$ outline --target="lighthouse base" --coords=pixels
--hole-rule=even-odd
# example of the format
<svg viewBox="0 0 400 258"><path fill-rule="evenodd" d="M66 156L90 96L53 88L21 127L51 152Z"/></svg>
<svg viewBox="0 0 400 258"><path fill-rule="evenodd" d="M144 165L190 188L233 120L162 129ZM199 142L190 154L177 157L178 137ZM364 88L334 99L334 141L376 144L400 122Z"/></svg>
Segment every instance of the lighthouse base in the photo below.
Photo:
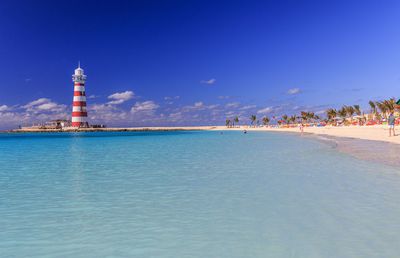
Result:
<svg viewBox="0 0 400 258"><path fill-rule="evenodd" d="M89 126L88 122L72 122L72 127L86 128L90 127Z"/></svg>

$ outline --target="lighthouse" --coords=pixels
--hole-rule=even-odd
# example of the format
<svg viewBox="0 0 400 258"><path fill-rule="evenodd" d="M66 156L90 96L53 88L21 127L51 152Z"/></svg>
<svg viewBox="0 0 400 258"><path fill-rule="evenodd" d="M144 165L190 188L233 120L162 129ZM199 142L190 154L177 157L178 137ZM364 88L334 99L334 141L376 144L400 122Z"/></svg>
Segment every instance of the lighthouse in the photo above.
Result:
<svg viewBox="0 0 400 258"><path fill-rule="evenodd" d="M72 79L74 83L74 91L73 104L72 117L71 121L73 127L88 127L87 116L86 94L85 93L85 82L87 77L84 72L79 63L77 70L76 68L73 75L72 74Z"/></svg>

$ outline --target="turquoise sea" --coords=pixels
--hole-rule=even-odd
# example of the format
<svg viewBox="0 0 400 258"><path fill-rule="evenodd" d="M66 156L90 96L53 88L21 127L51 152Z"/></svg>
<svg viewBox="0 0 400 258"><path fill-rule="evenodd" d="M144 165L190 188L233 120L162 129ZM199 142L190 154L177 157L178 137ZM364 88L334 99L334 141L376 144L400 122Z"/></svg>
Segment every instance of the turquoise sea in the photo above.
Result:
<svg viewBox="0 0 400 258"><path fill-rule="evenodd" d="M295 135L261 132L192 132L61 133L47 134L0 134L0 257L11 257L217 257L307 257L400 257L400 169L355 158L339 152L330 145L316 140Z"/></svg>

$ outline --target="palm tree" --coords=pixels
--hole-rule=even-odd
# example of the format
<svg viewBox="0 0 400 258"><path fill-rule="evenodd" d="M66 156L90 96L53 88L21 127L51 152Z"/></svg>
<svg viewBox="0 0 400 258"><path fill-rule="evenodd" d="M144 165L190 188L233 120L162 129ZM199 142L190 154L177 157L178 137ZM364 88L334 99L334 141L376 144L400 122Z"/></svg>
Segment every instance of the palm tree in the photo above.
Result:
<svg viewBox="0 0 400 258"><path fill-rule="evenodd" d="M344 106L339 110L338 110L337 114L344 119L345 118L346 118L348 113L346 107Z"/></svg>
<svg viewBox="0 0 400 258"><path fill-rule="evenodd" d="M262 120L263 125L268 125L270 121L271 120L267 117L263 117Z"/></svg>
<svg viewBox="0 0 400 258"><path fill-rule="evenodd" d="M383 117L386 118L387 112L388 112L388 108L386 104L385 105L384 101L380 101L382 102L376 102L376 105L379 109L380 110Z"/></svg>
<svg viewBox="0 0 400 258"><path fill-rule="evenodd" d="M359 105L355 105L353 106L354 108L354 112L359 116L361 116L362 113Z"/></svg>
<svg viewBox="0 0 400 258"><path fill-rule="evenodd" d="M233 123L234 126L236 122L237 125L239 123L239 119L238 116L236 116L233 121L234 121L234 125Z"/></svg>
<svg viewBox="0 0 400 258"><path fill-rule="evenodd" d="M302 111L301 112L300 118L301 116L301 118L304 122L308 120L308 112Z"/></svg>
<svg viewBox="0 0 400 258"><path fill-rule="evenodd" d="M378 111L375 115L375 119L379 121L383 118L382 117L380 113Z"/></svg>
<svg viewBox="0 0 400 258"><path fill-rule="evenodd" d="M309 122L311 120L313 123L317 118L317 117L314 112L307 112L307 118Z"/></svg>
<svg viewBox="0 0 400 258"><path fill-rule="evenodd" d="M287 125L288 121L288 117L285 113L282 117L282 119Z"/></svg>
<svg viewBox="0 0 400 258"><path fill-rule="evenodd" d="M386 105L387 109L389 112L393 112L395 110L396 100L394 98L390 98L392 99L386 100L383 101L384 105Z"/></svg>
<svg viewBox="0 0 400 258"><path fill-rule="evenodd" d="M338 115L338 111L335 109L331 108L327 110L326 113L329 121L333 121L336 116Z"/></svg>
<svg viewBox="0 0 400 258"><path fill-rule="evenodd" d="M250 119L251 121L251 125L255 126L256 119L257 121L256 115L251 115Z"/></svg>
<svg viewBox="0 0 400 258"><path fill-rule="evenodd" d="M375 115L377 113L377 109L376 105L374 101L369 101L369 104L371 108L371 113Z"/></svg>
<svg viewBox="0 0 400 258"><path fill-rule="evenodd" d="M290 122L294 124L295 122L296 124L297 116L296 115L292 115L289 119Z"/></svg>
<svg viewBox="0 0 400 258"><path fill-rule="evenodd" d="M354 107L352 106L344 106L345 109L348 117L352 117L354 115L355 111Z"/></svg>
<svg viewBox="0 0 400 258"><path fill-rule="evenodd" d="M231 120L230 119L226 119L226 126L229 128L231 124Z"/></svg>

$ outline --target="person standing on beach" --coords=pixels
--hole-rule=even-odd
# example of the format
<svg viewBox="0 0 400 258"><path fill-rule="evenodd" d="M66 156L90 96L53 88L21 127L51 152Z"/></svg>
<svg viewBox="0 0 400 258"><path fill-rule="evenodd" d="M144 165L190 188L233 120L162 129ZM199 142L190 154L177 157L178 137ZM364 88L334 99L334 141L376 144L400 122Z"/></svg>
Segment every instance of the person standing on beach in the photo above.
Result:
<svg viewBox="0 0 400 258"><path fill-rule="evenodd" d="M393 111L391 111L389 116L388 119L389 135L390 138L392 136L392 132L393 132L393 136L397 136L395 134L395 117Z"/></svg>

